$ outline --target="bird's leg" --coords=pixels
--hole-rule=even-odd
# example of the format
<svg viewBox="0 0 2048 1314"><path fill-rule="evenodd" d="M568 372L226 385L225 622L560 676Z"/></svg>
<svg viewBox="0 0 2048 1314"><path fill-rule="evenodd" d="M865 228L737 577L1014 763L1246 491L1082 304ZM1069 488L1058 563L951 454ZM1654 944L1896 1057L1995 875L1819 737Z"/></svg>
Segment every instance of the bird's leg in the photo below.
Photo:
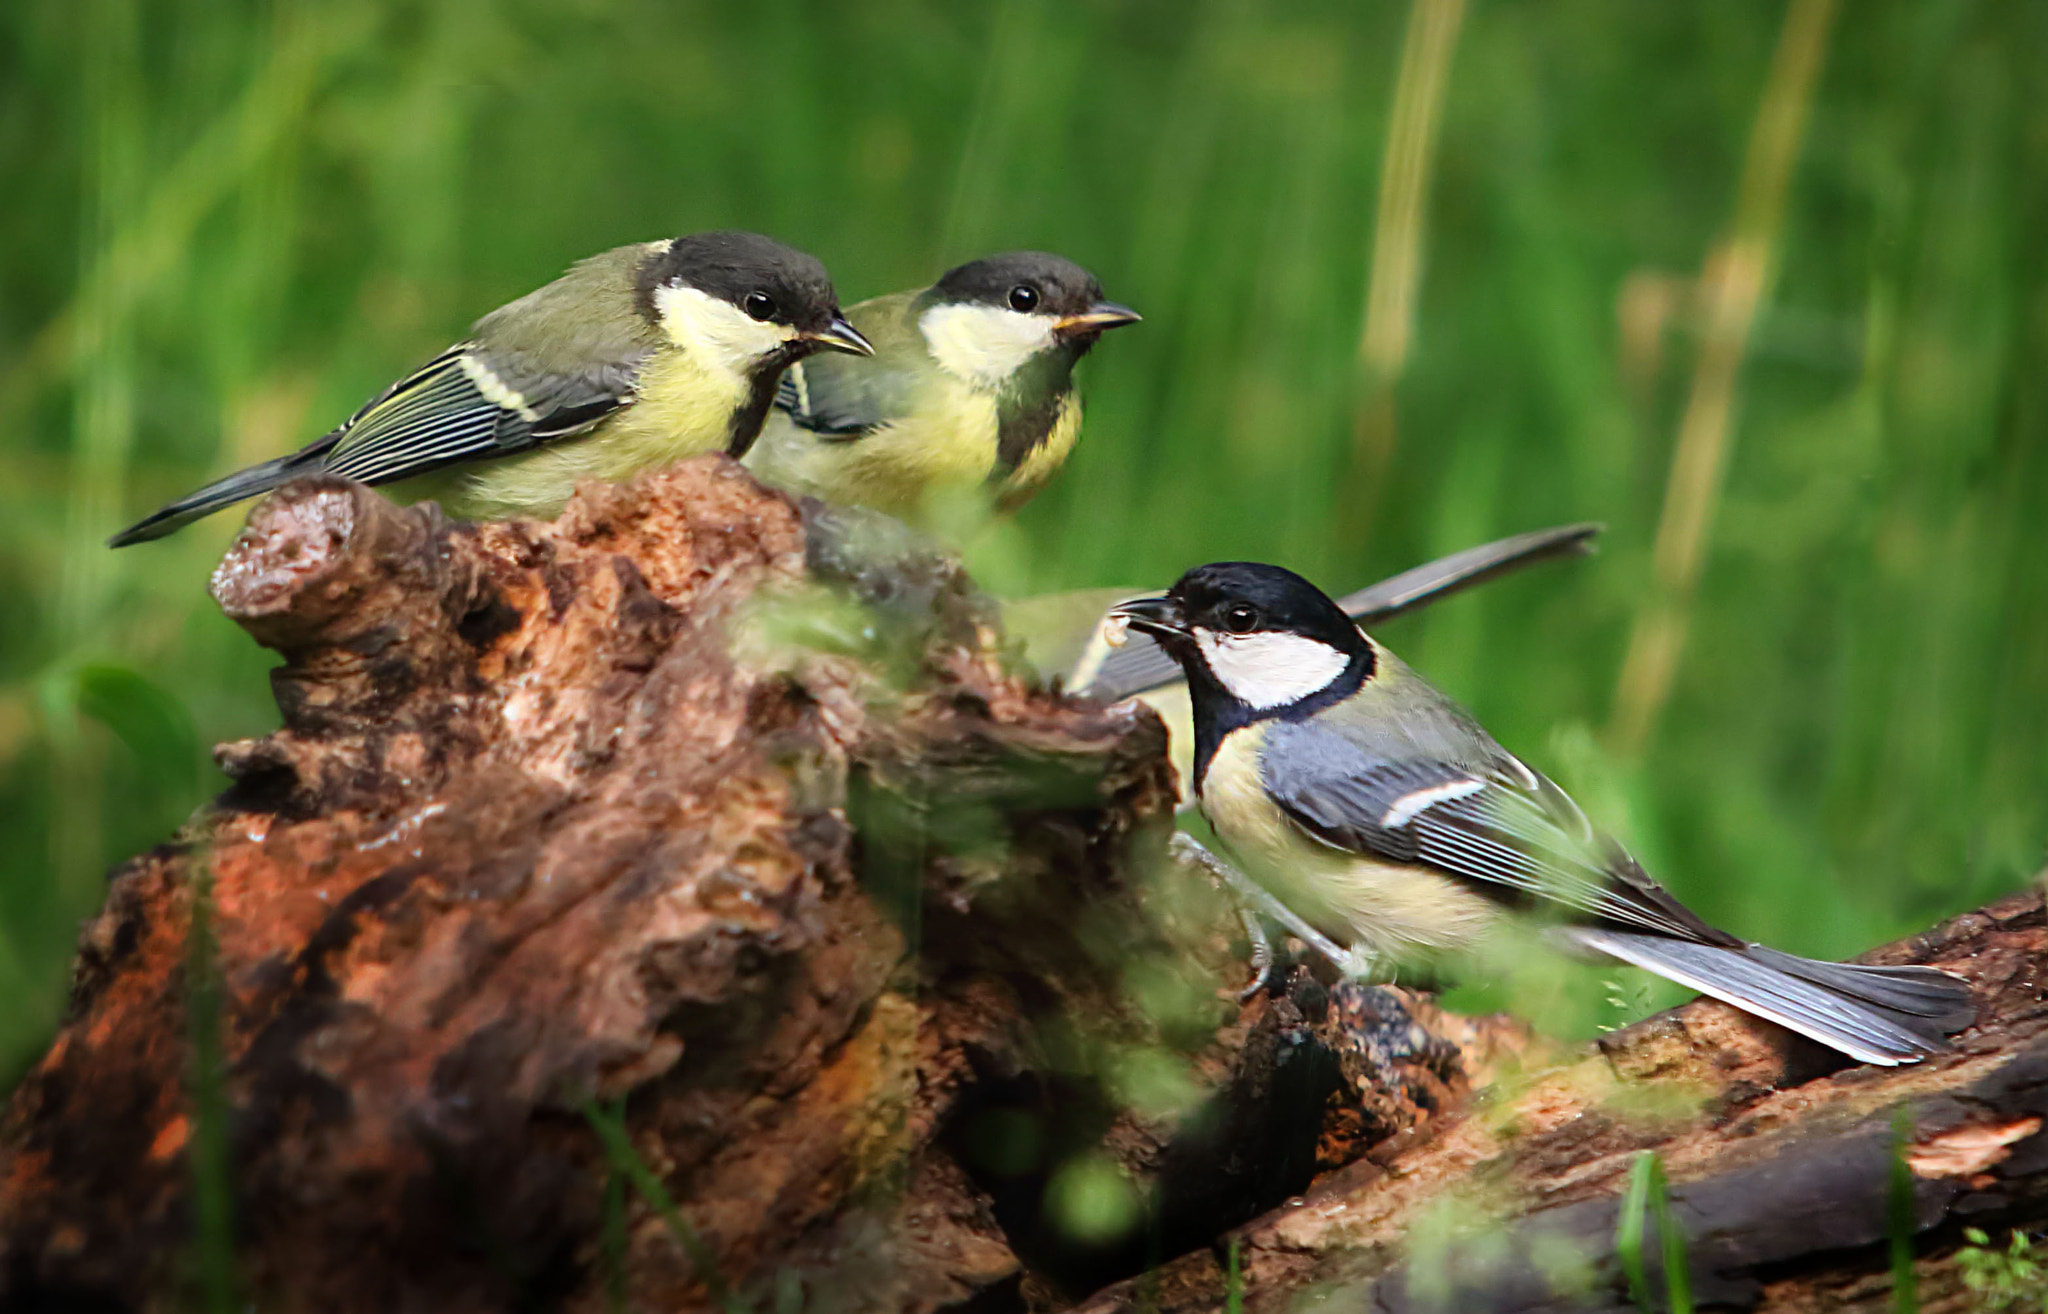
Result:
<svg viewBox="0 0 2048 1314"><path fill-rule="evenodd" d="M1247 904L1239 902L1237 911L1250 945L1249 964L1253 970L1252 980L1237 994L1240 1004L1250 1000L1268 985L1274 960L1274 952L1263 922L1256 911Z"/></svg>
<svg viewBox="0 0 2048 1314"><path fill-rule="evenodd" d="M1241 997L1249 998L1265 985L1272 966L1272 948L1262 929L1254 929L1260 914L1273 920L1331 962L1345 976L1364 978L1370 976L1371 959L1342 948L1294 912L1269 891L1184 832L1176 832L1169 844L1170 855L1181 865L1202 870L1223 885L1239 902L1241 915L1251 936L1254 980Z"/></svg>

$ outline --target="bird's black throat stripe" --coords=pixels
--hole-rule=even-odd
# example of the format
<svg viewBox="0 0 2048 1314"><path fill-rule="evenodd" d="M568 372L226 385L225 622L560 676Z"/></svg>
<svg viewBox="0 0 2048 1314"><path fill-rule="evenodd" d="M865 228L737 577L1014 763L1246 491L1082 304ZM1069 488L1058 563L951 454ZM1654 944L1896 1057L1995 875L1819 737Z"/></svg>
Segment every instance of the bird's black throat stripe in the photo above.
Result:
<svg viewBox="0 0 2048 1314"><path fill-rule="evenodd" d="M747 396L730 418L725 452L735 459L743 458L759 437L768 411L776 398L786 371L804 357L813 353L812 344L794 340L757 362L747 373Z"/></svg>
<svg viewBox="0 0 2048 1314"><path fill-rule="evenodd" d="M1076 364L1092 345L1092 337L1061 342L1033 357L1015 372L997 398L997 456L988 480L1000 483L1016 471L1028 457L1046 442L1073 387L1072 373Z"/></svg>

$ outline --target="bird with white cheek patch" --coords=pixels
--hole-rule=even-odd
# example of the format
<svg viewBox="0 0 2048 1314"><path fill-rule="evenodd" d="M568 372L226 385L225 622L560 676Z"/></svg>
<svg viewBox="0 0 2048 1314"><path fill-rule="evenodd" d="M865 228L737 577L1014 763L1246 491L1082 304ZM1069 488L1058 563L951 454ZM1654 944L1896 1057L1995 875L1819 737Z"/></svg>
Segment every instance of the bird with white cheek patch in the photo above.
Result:
<svg viewBox="0 0 2048 1314"><path fill-rule="evenodd" d="M1182 806L1192 807L1192 708L1182 667L1146 635L1128 631L1126 622L1112 613L1115 605L1151 590L1124 587L1068 591L1004 603L1003 618L1006 632L1023 642L1028 659L1041 671L1056 674L1066 690L1111 703L1137 698L1158 712L1165 724ZM1377 626L1536 564L1587 555L1602 527L1595 524L1574 524L1520 534L1478 545L1411 568L1344 596L1337 602L1360 626Z"/></svg>
<svg viewBox="0 0 2048 1314"><path fill-rule="evenodd" d="M385 390L338 427L299 451L229 475L159 510L110 540L117 547L164 536L200 517L298 478L323 473L393 488L403 498L434 496L459 516L552 515L583 478L615 480L683 457L721 450L740 457L754 443L785 368L822 349L866 356L873 348L841 315L830 277L815 258L755 233L713 232L617 248L579 262L557 280L482 317L465 339Z"/></svg>
<svg viewBox="0 0 2048 1314"><path fill-rule="evenodd" d="M1082 409L1073 384L1074 368L1106 330L1140 321L1136 311L1105 299L1096 277L1072 262L1043 252L1014 252L973 261L949 271L929 288L875 298L850 307L849 318L875 345L875 356L862 362L815 359L789 371L761 440L746 462L765 482L841 504L867 506L915 520L949 494L987 492L998 510L1011 511L1030 499L1059 468L1078 441Z"/></svg>
<svg viewBox="0 0 2048 1314"><path fill-rule="evenodd" d="M1653 881L1615 840L1598 832L1563 791L1496 744L1471 717L1359 629L1338 605L1302 578L1270 564L1220 563L1189 571L1165 596L1125 602L1113 614L1155 640L1183 666L1194 705L1196 797L1218 835L1249 867L1258 904L1340 965L1484 948L1487 934L1509 914L1536 916L1567 947L1606 955L1655 973L1873 1064L1909 1063L1948 1048L1947 1038L1974 1015L1967 984L1934 968L1849 965L1808 960L1739 939L1704 922Z"/></svg>

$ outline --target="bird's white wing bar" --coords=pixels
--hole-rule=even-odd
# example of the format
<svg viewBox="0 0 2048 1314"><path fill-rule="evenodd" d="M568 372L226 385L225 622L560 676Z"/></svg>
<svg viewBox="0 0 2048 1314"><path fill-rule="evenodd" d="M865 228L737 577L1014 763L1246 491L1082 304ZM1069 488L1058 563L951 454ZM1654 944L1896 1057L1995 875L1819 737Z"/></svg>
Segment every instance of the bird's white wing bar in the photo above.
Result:
<svg viewBox="0 0 2048 1314"><path fill-rule="evenodd" d="M517 415L530 426L540 421L539 413L529 406L523 394L503 381L488 365L473 353L464 353L454 357L458 364L484 398L496 405Z"/></svg>
<svg viewBox="0 0 2048 1314"><path fill-rule="evenodd" d="M1426 808L1466 797L1486 787L1483 781L1475 779L1464 779L1426 787L1398 798L1382 817L1380 824L1387 829L1406 825Z"/></svg>

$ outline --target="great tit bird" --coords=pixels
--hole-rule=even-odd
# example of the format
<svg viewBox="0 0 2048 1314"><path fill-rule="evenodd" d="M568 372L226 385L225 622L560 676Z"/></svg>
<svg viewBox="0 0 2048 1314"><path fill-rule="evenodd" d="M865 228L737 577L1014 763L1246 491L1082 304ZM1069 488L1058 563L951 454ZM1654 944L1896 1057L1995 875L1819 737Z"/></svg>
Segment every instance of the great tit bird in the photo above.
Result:
<svg viewBox="0 0 2048 1314"><path fill-rule="evenodd" d="M1373 958L1399 959L1474 948L1509 910L1543 916L1568 943L1643 968L1873 1064L1898 1065L1947 1049L1946 1035L1967 1025L1973 1013L1966 983L1932 968L1863 966L1806 960L1740 939L1707 924L1652 880L1615 840L1596 831L1563 791L1494 742L1474 719L1364 633L1338 605L1296 574L1267 564L1219 563L1190 570L1165 596L1131 601L1113 614L1159 641L1187 673L1195 715L1195 783L1202 810L1216 832L1315 943L1327 936Z"/></svg>
<svg viewBox="0 0 2048 1314"><path fill-rule="evenodd" d="M1136 311L1106 299L1094 275L1062 257L1038 252L1015 252L982 258L950 270L929 288L875 298L850 308L849 319L876 345L873 360L814 359L792 368L783 381L772 417L746 464L767 483L839 503L865 506L913 519L942 491L986 489L998 510L1011 511L1030 499L1067 458L1079 435L1082 407L1073 387L1073 369L1105 330L1140 321Z"/></svg>
<svg viewBox="0 0 2048 1314"><path fill-rule="evenodd" d="M161 537L207 514L306 475L328 472L376 486L414 480L406 495L440 497L454 515L554 514L583 478L616 479L690 455L719 450L743 456L758 434L785 368L821 349L870 356L874 348L841 314L829 274L815 258L765 237L747 232L713 232L617 248L581 261L555 281L478 319L469 336L389 388L328 434L296 452L230 475L165 507L110 540L115 547Z"/></svg>
<svg viewBox="0 0 2048 1314"><path fill-rule="evenodd" d="M1106 641L1102 624L1106 611L1142 591L1128 588L1080 591L1005 603L1002 615L1007 632L1024 641L1026 658L1041 672L1061 673L1062 688L1110 703L1136 697L1152 707L1165 722L1184 807L1190 805L1193 746L1192 715L1187 686L1177 662L1143 634L1123 634L1115 646ZM1578 524L1521 534L1465 550L1413 568L1348 595L1338 603L1359 625L1374 625L1412 612L1473 586L1539 562L1587 554L1602 525Z"/></svg>
<svg viewBox="0 0 2048 1314"><path fill-rule="evenodd" d="M1359 625L1377 625L1502 575L1555 558L1587 555L1604 525L1582 522L1508 537L1430 561L1348 595L1336 603ZM1099 625L1090 634L1085 648L1068 667L1065 688L1108 702L1144 695L1181 681L1180 663L1143 635L1132 635L1114 644L1107 642ZM1112 602L1126 599L1135 591L1127 590Z"/></svg>

